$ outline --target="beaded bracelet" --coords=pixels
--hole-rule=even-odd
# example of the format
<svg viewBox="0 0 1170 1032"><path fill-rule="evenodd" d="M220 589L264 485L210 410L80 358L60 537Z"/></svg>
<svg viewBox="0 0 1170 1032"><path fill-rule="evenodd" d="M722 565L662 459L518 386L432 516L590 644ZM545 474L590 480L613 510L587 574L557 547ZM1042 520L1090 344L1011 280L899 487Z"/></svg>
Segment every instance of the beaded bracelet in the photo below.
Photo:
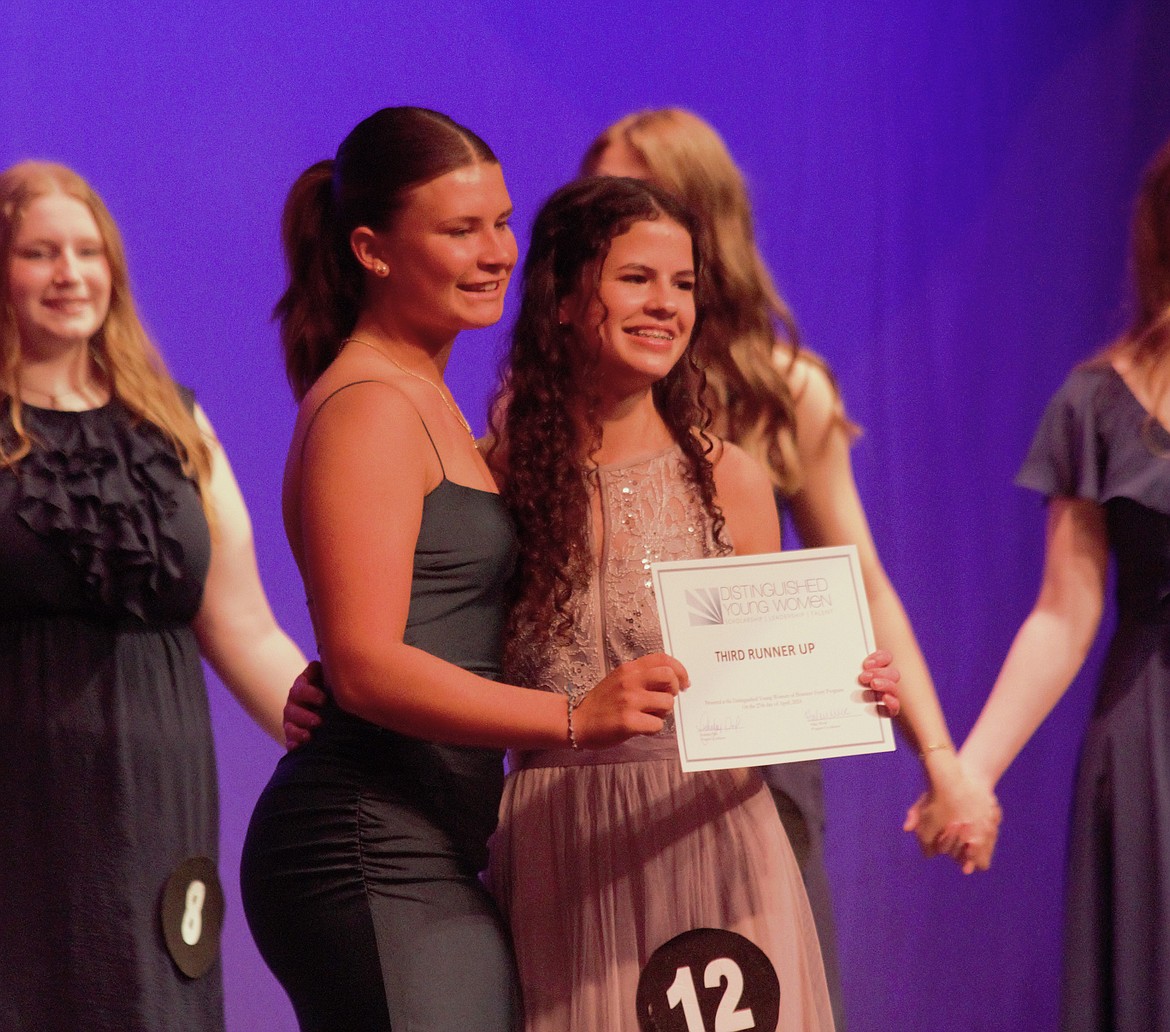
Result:
<svg viewBox="0 0 1170 1032"><path fill-rule="evenodd" d="M579 750L580 746L576 738L573 721L574 710L578 704L571 697L567 697L567 712L568 734L569 741L573 750Z"/></svg>

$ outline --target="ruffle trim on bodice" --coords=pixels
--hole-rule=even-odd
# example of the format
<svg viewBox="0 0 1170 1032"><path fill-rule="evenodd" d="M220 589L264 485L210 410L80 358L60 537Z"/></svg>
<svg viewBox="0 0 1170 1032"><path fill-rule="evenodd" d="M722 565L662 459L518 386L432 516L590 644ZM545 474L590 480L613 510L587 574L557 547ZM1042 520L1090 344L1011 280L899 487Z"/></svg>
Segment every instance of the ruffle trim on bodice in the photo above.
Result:
<svg viewBox="0 0 1170 1032"><path fill-rule="evenodd" d="M171 519L178 506L174 488L185 479L180 462L160 432L148 424L133 425L128 414L108 412L99 438L91 417L106 413L101 409L86 413L72 413L72 426L48 441L40 423L48 421L43 413L28 421L39 442L19 464L21 495L16 512L27 527L76 564L92 597L113 614L127 614L145 622L167 586L184 578L183 545L175 535ZM125 476L118 471L125 462Z"/></svg>
<svg viewBox="0 0 1170 1032"><path fill-rule="evenodd" d="M1105 504L1116 499L1128 499L1165 515L1170 515L1170 431L1152 419L1119 374L1110 365L1086 365L1073 370L1047 406L1026 459L1017 477L1018 484L1050 496L1079 498Z"/></svg>

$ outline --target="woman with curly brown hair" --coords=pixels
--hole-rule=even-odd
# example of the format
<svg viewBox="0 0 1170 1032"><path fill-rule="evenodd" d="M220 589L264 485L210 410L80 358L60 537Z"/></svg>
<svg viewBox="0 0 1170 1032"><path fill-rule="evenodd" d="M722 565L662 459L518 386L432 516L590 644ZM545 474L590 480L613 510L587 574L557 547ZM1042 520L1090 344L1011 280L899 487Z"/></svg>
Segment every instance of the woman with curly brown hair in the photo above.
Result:
<svg viewBox="0 0 1170 1032"><path fill-rule="evenodd" d="M803 546L856 544L878 643L896 655L904 674L901 686L902 724L920 752L933 804L915 828L927 852L934 851L938 834L949 827L966 847L959 860L967 871L988 867L1000 817L995 798L960 769L927 667L902 604L881 563L854 480L849 451L856 429L846 416L830 369L802 346L794 317L775 285L755 243L751 208L744 177L716 130L698 116L680 109L659 109L629 114L599 134L582 160L581 173L630 176L651 181L680 199L698 217L709 245L710 291L704 307L704 330L696 352L713 396L714 428L762 463L768 469L779 504L790 514ZM766 776L800 863L816 918L839 1028L844 1026L833 917L824 858L824 797L820 763L812 761L768 767Z"/></svg>
<svg viewBox="0 0 1170 1032"><path fill-rule="evenodd" d="M1132 263L1136 312L1128 329L1096 358L1074 369L1049 404L1017 481L1047 497L1045 561L1037 601L1018 631L982 713L961 750L962 760L991 789L1074 680L1101 625L1110 560L1116 562L1118 622L1110 643L1094 710L1080 753L1071 822L1066 899L1064 976L1061 1028L1070 1032L1170 1030L1170 585L1170 141L1153 158L1140 189L1133 222Z"/></svg>
<svg viewBox="0 0 1170 1032"><path fill-rule="evenodd" d="M523 295L495 418L493 464L519 529L518 596L511 613L504 660L509 677L580 705L589 699L588 685L619 663L662 647L648 567L653 561L778 550L779 526L768 475L744 451L711 435L692 343L705 295L698 229L688 212L666 192L636 180L598 177L568 185L553 195L535 221L524 269ZM761 947L777 971L781 983L780 1030L833 1028L816 931L791 848L758 769L683 773L674 734L669 729L591 755L567 746L515 751L491 851L490 880L510 924L522 983L528 1032L634 1028L637 978L655 948L682 932L705 926L737 932ZM889 656L870 656L865 683ZM871 685L879 690L898 674L884 670Z"/></svg>

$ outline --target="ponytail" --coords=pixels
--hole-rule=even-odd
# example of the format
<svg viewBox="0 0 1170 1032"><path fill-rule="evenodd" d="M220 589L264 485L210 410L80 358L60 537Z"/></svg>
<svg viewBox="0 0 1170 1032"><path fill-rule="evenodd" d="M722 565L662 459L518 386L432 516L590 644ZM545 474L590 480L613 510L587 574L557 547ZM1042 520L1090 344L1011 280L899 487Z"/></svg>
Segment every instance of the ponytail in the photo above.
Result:
<svg viewBox="0 0 1170 1032"><path fill-rule="evenodd" d="M334 162L330 159L316 163L300 175L289 192L282 218L282 239L290 283L275 308L274 316L279 322L287 375L296 400L300 400L337 354L340 343L352 330L357 318L361 289L360 271L348 251L348 242L340 240L333 215L332 180Z"/></svg>
<svg viewBox="0 0 1170 1032"><path fill-rule="evenodd" d="M335 159L318 162L301 174L289 192L282 220L282 238L290 282L273 313L279 321L288 378L298 402L335 358L342 342L354 329L364 300L364 273L350 247L350 234L358 227L387 231L411 189L446 173L479 161L497 164L496 157L486 143L474 133L438 112L416 107L384 107L359 123L341 143Z"/></svg>

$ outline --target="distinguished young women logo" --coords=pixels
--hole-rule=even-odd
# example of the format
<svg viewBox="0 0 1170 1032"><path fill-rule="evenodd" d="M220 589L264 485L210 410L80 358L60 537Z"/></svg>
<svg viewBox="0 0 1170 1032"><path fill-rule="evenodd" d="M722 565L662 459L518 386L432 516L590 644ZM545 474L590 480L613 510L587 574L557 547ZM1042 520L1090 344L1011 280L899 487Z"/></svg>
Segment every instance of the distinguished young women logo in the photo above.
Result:
<svg viewBox="0 0 1170 1032"><path fill-rule="evenodd" d="M832 612L833 605L828 580L822 577L811 577L804 579L772 580L690 589L685 591L690 627L778 620L793 616Z"/></svg>
<svg viewBox="0 0 1170 1032"><path fill-rule="evenodd" d="M723 613L719 588L698 588L685 591L691 626L701 626L720 625L724 623Z"/></svg>

